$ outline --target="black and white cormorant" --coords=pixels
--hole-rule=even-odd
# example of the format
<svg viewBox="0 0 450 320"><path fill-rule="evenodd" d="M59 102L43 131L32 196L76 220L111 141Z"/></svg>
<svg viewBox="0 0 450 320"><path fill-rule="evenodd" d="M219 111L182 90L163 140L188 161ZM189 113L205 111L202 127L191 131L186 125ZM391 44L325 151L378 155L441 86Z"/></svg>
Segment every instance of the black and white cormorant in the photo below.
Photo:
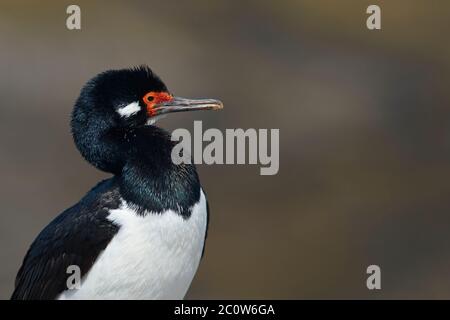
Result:
<svg viewBox="0 0 450 320"><path fill-rule="evenodd" d="M222 102L211 99L186 99L173 96L162 82L146 65L138 68L106 71L94 77L83 88L73 110L71 124L74 141L82 156L97 169L114 174L112 178L100 182L76 204L63 212L42 230L30 247L18 272L12 299L183 299L196 272L204 249L208 223L208 204L194 165L188 164L175 165L171 158L172 149L175 144L168 133L154 125L155 120L168 113L184 111L222 109ZM69 266L77 266L81 274L81 284L76 289L68 289Z"/></svg>

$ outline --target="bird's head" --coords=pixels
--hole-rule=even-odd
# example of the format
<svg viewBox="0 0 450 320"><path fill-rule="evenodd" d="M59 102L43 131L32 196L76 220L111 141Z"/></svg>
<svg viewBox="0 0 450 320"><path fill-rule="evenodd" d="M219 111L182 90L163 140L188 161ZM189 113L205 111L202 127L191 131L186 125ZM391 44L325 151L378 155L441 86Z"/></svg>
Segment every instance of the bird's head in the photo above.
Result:
<svg viewBox="0 0 450 320"><path fill-rule="evenodd" d="M125 135L131 131L154 124L158 119L170 113L201 110L217 110L223 107L220 101L213 99L188 99L173 96L158 76L153 73L151 69L146 66L136 67L138 68L104 71L88 81L81 91L80 95L75 104L71 123L73 136L76 144L81 153L87 160L98 168L105 171L114 172L121 168L112 162L117 163L113 158L109 160L105 157L109 154L122 152L127 146L123 143Z"/></svg>
<svg viewBox="0 0 450 320"><path fill-rule="evenodd" d="M222 102L212 99L188 99L173 96L158 76L153 73L146 65L132 69L112 70L100 73L88 82L82 90L74 111L74 116L83 116L98 120L103 119L114 123L118 126L127 127L136 127L153 124L160 118L168 113L201 110L216 110L222 108Z"/></svg>

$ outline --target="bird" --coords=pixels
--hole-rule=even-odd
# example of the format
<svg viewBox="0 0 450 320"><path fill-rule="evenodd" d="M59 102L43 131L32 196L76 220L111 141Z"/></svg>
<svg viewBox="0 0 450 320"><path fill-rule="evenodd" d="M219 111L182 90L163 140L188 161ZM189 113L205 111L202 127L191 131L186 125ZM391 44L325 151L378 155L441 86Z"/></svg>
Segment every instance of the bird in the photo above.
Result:
<svg viewBox="0 0 450 320"><path fill-rule="evenodd" d="M84 85L72 111L70 124L74 142L83 158L97 169L111 174L110 178L101 181L88 192L80 201L57 216L38 235L27 251L16 277L11 300L55 300L184 299L204 253L209 221L209 205L194 164L186 163L174 164L170 156L175 143L168 132L155 124L160 118L170 113L199 110L218 110L223 108L222 102L215 99L188 99L174 96L158 76L146 64L136 67L103 71L95 76ZM68 280L74 267L79 271L80 281L71 287Z"/></svg>

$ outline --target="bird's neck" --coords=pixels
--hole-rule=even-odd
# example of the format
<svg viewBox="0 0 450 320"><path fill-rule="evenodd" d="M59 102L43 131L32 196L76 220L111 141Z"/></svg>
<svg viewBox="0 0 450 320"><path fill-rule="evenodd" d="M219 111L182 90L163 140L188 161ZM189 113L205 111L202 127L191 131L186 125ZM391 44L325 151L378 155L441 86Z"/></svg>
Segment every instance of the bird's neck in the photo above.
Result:
<svg viewBox="0 0 450 320"><path fill-rule="evenodd" d="M161 213L168 210L172 210L187 218L190 213L190 208L200 200L200 185L197 173L194 165L188 164L175 165L171 158L172 149L175 143L171 141L169 133L155 126L146 126L141 128L105 131L96 138L94 154L85 159L94 159L91 163L102 170L113 173L119 185L121 195L125 201L135 207L136 211L141 214L147 214L148 212Z"/></svg>
<svg viewBox="0 0 450 320"><path fill-rule="evenodd" d="M150 212L161 213L167 210L174 210L184 217L188 217L192 206L200 200L200 185L195 166L188 164L175 165L171 158L172 149L174 145L166 131L154 126L146 126L127 133L130 146L125 164L119 177L119 184L123 198L128 202L135 204L141 213Z"/></svg>

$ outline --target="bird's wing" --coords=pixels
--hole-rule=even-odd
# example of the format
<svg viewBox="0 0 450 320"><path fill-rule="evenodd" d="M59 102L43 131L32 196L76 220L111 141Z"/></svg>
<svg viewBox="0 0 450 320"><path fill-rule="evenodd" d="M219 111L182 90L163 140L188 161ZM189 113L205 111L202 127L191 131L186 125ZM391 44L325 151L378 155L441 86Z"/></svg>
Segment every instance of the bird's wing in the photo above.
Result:
<svg viewBox="0 0 450 320"><path fill-rule="evenodd" d="M67 289L67 279L73 273L67 273L67 268L72 265L80 267L81 277L89 271L98 256L106 247L119 228L107 219L110 209L117 208L121 203L111 180L106 180L93 189L89 194L73 207L63 212L42 231L30 247L25 257L16 278L15 287L11 299L55 299L61 293Z"/></svg>

